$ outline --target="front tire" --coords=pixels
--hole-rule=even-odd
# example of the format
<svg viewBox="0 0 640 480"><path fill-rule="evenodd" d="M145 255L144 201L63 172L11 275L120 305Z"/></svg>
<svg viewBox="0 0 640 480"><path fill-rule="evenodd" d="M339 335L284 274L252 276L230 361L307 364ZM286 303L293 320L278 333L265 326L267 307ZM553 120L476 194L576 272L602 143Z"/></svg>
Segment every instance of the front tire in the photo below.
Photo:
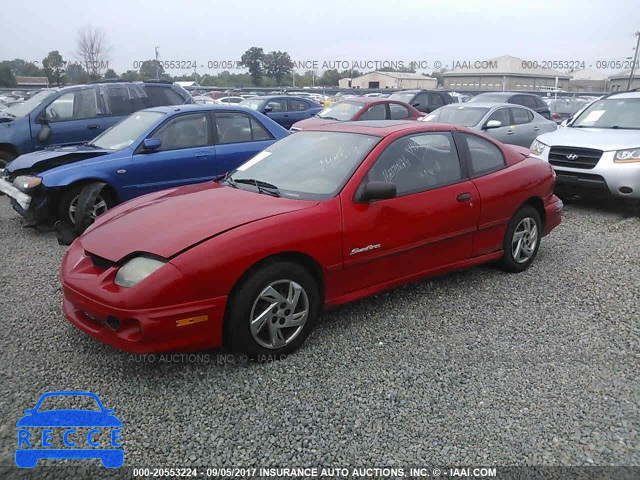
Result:
<svg viewBox="0 0 640 480"><path fill-rule="evenodd" d="M518 273L527 269L536 257L539 248L542 231L542 225L538 211L531 206L523 206L518 210L509 223L505 236L503 244L503 256L499 263L500 268L509 272Z"/></svg>
<svg viewBox="0 0 640 480"><path fill-rule="evenodd" d="M225 342L233 351L245 353L255 359L262 360L278 359L296 350L304 341L309 334L320 313L321 300L317 282L309 272L299 264L287 261L273 261L265 264L249 274L235 290L229 302L225 319Z"/></svg>
<svg viewBox="0 0 640 480"><path fill-rule="evenodd" d="M58 205L58 217L60 221L74 228L78 234L85 230L93 221L98 216L114 206L115 202L108 193L102 187L97 194L88 219L83 219L82 225L77 225L75 213L78 206L78 202L82 195L85 194L100 185L99 183L88 183L90 184L79 185L68 189L62 196Z"/></svg>

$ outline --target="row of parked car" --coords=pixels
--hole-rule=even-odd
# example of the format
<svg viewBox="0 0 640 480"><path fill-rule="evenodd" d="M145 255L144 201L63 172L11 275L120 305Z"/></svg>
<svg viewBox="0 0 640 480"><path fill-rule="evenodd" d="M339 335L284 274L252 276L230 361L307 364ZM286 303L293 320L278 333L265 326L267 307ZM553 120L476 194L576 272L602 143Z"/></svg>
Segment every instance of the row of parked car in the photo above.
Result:
<svg viewBox="0 0 640 480"><path fill-rule="evenodd" d="M173 85L158 83L112 83L54 90L22 110L0 117L6 132L33 130L22 145L35 151L13 158L1 174L0 190L9 196L13 207L33 225L56 225L60 241L71 244L61 268L65 316L80 330L115 347L137 353L206 348L222 345L253 355L271 359L294 350L304 341L324 308L338 305L418 278L487 262L497 262L505 271L521 272L533 262L542 239L560 223L563 204L554 193L554 187L581 187L633 199L640 199L640 92L614 94L591 103L560 127L531 108L514 103L516 94L501 95L499 104L485 97L459 103L442 97L438 109L427 91L402 92L385 97L348 97L325 107L304 96L275 94L244 99L236 105L194 105L190 95ZM95 130L96 119L111 121L111 126L90 140L76 139L73 145L42 149L50 139L72 129ZM501 141L496 138L502 127L513 132ZM524 139L529 125L535 138Z"/></svg>

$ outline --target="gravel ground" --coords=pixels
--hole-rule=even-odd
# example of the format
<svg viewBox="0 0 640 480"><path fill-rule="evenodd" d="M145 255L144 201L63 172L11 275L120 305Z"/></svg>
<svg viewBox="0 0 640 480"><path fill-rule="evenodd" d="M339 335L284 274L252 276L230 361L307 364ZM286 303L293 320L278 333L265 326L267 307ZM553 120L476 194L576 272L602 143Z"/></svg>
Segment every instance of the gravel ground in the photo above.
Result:
<svg viewBox="0 0 640 480"><path fill-rule="evenodd" d="M58 245L53 234L24 229L5 199L0 199L0 298L2 382L0 393L0 465L11 466L16 439L15 423L43 392L54 390L89 390L97 393L107 408L113 408L124 423L125 464L133 466L336 466L531 465L640 465L640 235L640 221L616 206L576 203L567 206L563 225L544 240L535 264L522 275L505 274L486 266L402 287L349 305L327 314L299 352L281 361L259 365L229 360L220 352L203 352L195 360L129 355L100 344L70 326L62 316L58 269L64 248Z"/></svg>

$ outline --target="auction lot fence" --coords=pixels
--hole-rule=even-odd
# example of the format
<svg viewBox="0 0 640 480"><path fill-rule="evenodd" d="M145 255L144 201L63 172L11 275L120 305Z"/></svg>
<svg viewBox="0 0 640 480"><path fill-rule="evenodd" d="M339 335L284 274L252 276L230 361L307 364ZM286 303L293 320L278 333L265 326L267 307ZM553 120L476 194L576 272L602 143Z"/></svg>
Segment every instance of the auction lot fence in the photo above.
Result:
<svg viewBox="0 0 640 480"><path fill-rule="evenodd" d="M243 467L189 466L124 466L118 469L107 469L103 467L83 464L59 466L37 466L26 470L15 467L0 466L0 478L82 478L115 479L170 478L229 479L250 479L254 478L267 479L304 479L315 478L338 479L367 478L384 479L388 478L431 479L466 478L508 480L637 480L640 476L640 466L577 467L529 466L396 466L391 467L375 466L265 466Z"/></svg>

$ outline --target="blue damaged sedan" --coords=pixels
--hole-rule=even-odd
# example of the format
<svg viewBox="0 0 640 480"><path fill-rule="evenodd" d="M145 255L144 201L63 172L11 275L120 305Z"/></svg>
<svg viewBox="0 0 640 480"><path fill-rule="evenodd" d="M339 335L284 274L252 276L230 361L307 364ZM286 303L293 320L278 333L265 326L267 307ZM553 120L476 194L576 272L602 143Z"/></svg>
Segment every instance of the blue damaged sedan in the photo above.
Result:
<svg viewBox="0 0 640 480"><path fill-rule="evenodd" d="M0 191L8 196L14 209L27 219L27 226L65 224L77 234L82 233L98 215L119 203L154 191L207 181L234 169L276 141L288 135L288 131L261 113L242 107L183 105L182 106L158 107L138 111L84 145L49 149L23 155L10 162L4 171L0 170Z"/></svg>

